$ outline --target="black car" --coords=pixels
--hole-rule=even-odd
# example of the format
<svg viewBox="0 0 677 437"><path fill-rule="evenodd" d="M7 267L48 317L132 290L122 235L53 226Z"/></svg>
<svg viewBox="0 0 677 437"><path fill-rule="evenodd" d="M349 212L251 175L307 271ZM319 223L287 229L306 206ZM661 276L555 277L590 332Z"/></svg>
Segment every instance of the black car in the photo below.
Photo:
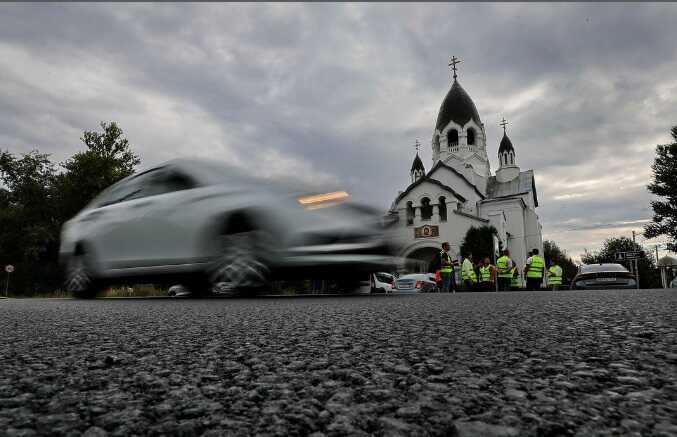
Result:
<svg viewBox="0 0 677 437"><path fill-rule="evenodd" d="M602 264L593 264L580 266L579 270L571 284L571 290L604 289L635 289L637 285L634 275L623 266L619 264L611 263L604 263Z"/></svg>

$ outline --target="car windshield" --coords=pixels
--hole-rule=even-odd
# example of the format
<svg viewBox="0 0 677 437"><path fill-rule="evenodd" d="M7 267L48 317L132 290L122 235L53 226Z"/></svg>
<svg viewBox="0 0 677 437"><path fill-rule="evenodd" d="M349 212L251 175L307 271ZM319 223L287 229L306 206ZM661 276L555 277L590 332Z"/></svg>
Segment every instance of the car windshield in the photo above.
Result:
<svg viewBox="0 0 677 437"><path fill-rule="evenodd" d="M607 264L600 264L582 265L580 271L581 274L589 273L606 272L629 272L626 268L619 264L611 263Z"/></svg>

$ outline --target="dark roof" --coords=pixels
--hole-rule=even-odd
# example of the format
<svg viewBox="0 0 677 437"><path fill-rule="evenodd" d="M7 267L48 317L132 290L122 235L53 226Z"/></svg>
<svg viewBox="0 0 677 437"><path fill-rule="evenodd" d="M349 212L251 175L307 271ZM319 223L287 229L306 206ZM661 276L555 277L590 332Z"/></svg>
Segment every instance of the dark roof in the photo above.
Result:
<svg viewBox="0 0 677 437"><path fill-rule="evenodd" d="M475 105L471 98L461 86L458 81L454 80L454 83L442 103L437 120L436 127L441 132L451 120L463 127L471 119L475 121L481 127L481 121Z"/></svg>
<svg viewBox="0 0 677 437"><path fill-rule="evenodd" d="M476 186L469 181L464 175L452 167L444 163L443 161L439 160L433 168L428 172L426 176L428 177L435 172L438 168L443 167L453 172L463 180L471 187L472 187L477 194L478 194L481 199L485 199L487 197L479 191Z"/></svg>
<svg viewBox="0 0 677 437"><path fill-rule="evenodd" d="M415 170L420 170L424 172L425 172L425 169L423 164L422 161L417 153L412 165L411 170L412 173Z"/></svg>
<svg viewBox="0 0 677 437"><path fill-rule="evenodd" d="M498 152L499 155L505 152L513 151L514 154L514 148L511 141L508 137L505 131L499 147Z"/></svg>
<svg viewBox="0 0 677 437"><path fill-rule="evenodd" d="M423 176L409 186L406 190L399 194L394 203L397 203L405 196L414 188L424 182L429 182L442 188L451 193L455 197L462 202L466 201L465 197L459 194L450 187L441 183L441 182L435 179L430 178L427 176Z"/></svg>

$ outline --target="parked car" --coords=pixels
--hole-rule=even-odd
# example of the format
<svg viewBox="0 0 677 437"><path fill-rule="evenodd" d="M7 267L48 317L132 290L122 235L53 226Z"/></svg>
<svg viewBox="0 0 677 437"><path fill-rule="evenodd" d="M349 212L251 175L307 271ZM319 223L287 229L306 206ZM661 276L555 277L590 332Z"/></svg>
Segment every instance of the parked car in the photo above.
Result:
<svg viewBox="0 0 677 437"><path fill-rule="evenodd" d="M395 279L393 275L383 272L378 272L370 275L370 283L371 293L388 293L392 292Z"/></svg>
<svg viewBox="0 0 677 437"><path fill-rule="evenodd" d="M637 284L634 275L627 270L624 266L614 263L604 263L600 264L581 265L571 284L571 289L575 290L598 289L629 289L636 288Z"/></svg>
<svg viewBox="0 0 677 437"><path fill-rule="evenodd" d="M394 265L391 249L384 234L379 211L350 201L349 194L343 191L323 191L296 184L260 179L213 161L193 159L177 159L130 176L106 189L62 228L60 258L65 274L65 289L80 297L91 297L102 284L133 280L170 284L182 284L194 292L205 293L214 288L234 290L252 290L262 288L272 279L319 277L353 280L357 284L373 272L393 269Z"/></svg>
<svg viewBox="0 0 677 437"><path fill-rule="evenodd" d="M393 291L402 292L419 292L423 293L430 292L435 292L439 291L435 279L435 275L430 273L418 273L416 274L409 274L400 276L395 282L395 287Z"/></svg>

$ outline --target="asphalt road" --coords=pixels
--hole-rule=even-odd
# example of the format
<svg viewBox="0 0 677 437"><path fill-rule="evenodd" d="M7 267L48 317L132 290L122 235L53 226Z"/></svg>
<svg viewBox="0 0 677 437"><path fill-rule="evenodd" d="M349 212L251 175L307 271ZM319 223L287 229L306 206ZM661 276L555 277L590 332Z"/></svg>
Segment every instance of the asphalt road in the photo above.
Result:
<svg viewBox="0 0 677 437"><path fill-rule="evenodd" d="M340 297L179 300L164 299L52 300L0 300L0 434L5 435L253 435L432 435L469 436L644 435L677 436L677 290L667 291L624 291Z"/></svg>

